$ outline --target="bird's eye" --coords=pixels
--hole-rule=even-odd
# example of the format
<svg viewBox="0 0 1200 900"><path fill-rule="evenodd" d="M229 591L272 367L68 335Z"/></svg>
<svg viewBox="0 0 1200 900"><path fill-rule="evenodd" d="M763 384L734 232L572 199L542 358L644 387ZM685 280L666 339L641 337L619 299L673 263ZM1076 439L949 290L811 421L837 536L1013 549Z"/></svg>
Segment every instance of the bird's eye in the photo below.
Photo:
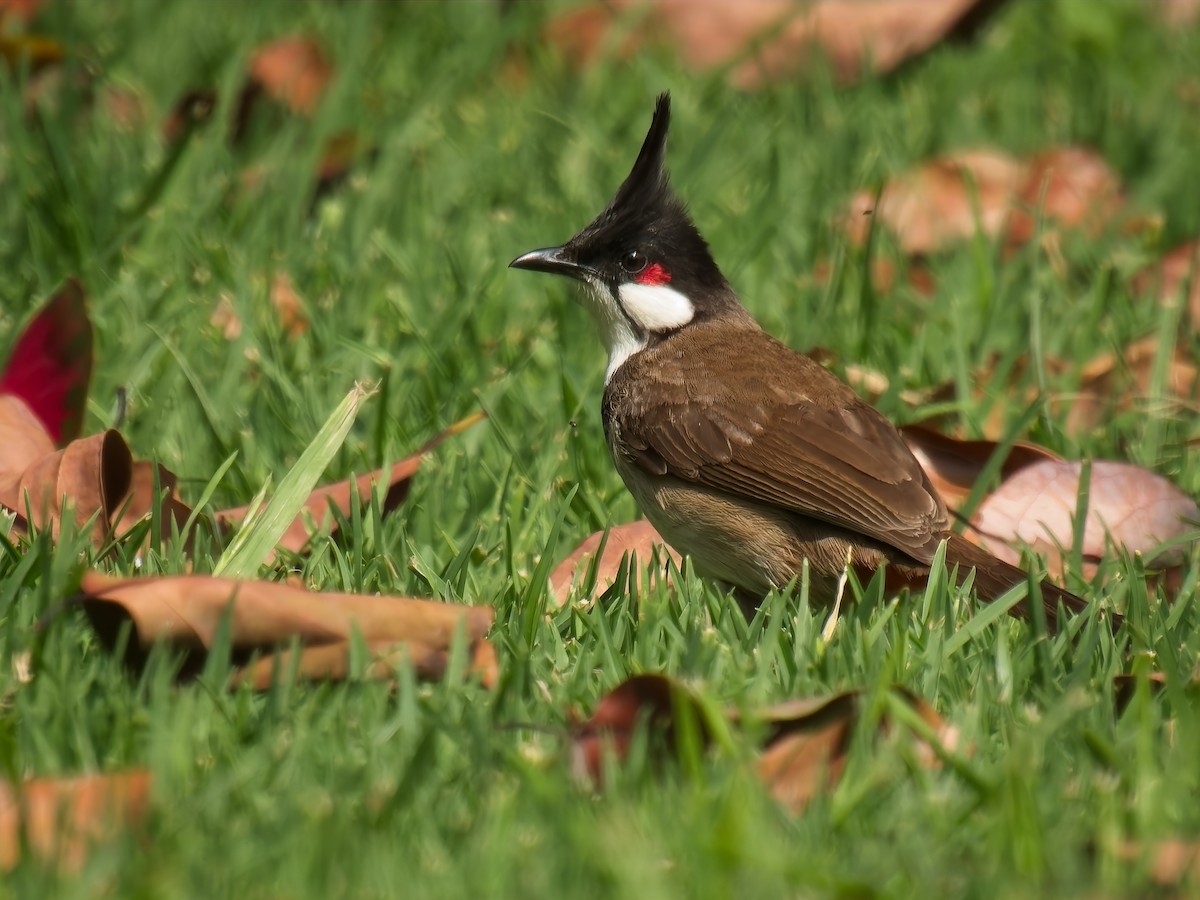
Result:
<svg viewBox="0 0 1200 900"><path fill-rule="evenodd" d="M620 265L623 271L631 275L637 274L646 268L648 261L646 257L640 252L636 250L631 250L624 254L620 261Z"/></svg>

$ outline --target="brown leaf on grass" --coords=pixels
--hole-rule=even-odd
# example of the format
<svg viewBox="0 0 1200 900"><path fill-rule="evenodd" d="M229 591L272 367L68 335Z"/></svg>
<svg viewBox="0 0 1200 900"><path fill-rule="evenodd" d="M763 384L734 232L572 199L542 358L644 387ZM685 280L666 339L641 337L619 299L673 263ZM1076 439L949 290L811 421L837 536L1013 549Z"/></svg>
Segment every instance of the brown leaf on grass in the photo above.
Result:
<svg viewBox="0 0 1200 900"><path fill-rule="evenodd" d="M1000 446L998 442L987 440L962 440L946 436L926 426L917 424L900 427L901 434L937 492L949 507L956 508L969 498L985 467ZM1025 467L1045 460L1060 461L1061 457L1040 446L1024 442L1015 442L1008 450L998 471L1001 481L1010 477Z"/></svg>
<svg viewBox="0 0 1200 900"><path fill-rule="evenodd" d="M854 244L864 244L873 222L893 233L902 249L909 254L930 254L971 237L978 230L991 237L1002 231L1025 175L1025 168L1020 162L999 151L979 147L941 157L891 179L876 198L876 191L861 191L851 199L844 223L848 236Z"/></svg>
<svg viewBox="0 0 1200 900"><path fill-rule="evenodd" d="M1200 239L1195 239L1173 249L1156 262L1144 268L1134 275L1131 281L1131 288L1134 295L1155 298L1164 305L1173 304L1179 300L1185 286L1189 289L1184 300L1187 306L1189 319L1194 330L1200 330Z"/></svg>
<svg viewBox="0 0 1200 900"><path fill-rule="evenodd" d="M25 848L45 862L55 864L62 869L75 870L81 866L90 847L112 837L118 831L140 823L148 811L152 776L142 770L116 774L34 779L18 785L0 784L0 869L11 869L18 863Z"/></svg>
<svg viewBox="0 0 1200 900"><path fill-rule="evenodd" d="M9 18L14 19L27 24L35 18L45 4L45 0L0 0L0 23Z"/></svg>
<svg viewBox="0 0 1200 900"><path fill-rule="evenodd" d="M110 537L122 535L157 508L161 511L162 536L170 537L172 521L182 530L191 511L178 497L175 475L161 465L146 461L135 461L122 436L114 430L72 441L57 451L43 425L18 397L0 395L0 505L23 516L28 508L32 513L32 525L59 535L64 502L74 510L74 521L80 528L95 515L90 534L93 547L100 548ZM163 495L159 496L154 489L156 473ZM20 530L25 532L29 524L22 519Z"/></svg>
<svg viewBox="0 0 1200 900"><path fill-rule="evenodd" d="M559 606L566 603L574 586L583 582L594 563L596 573L594 596L603 593L616 579L627 554L635 554L638 571L642 571L656 559L663 564L655 567L662 577L666 577L666 564L669 559L678 566L680 559L679 555L667 545L662 537L646 519L631 523L615 526L608 530L594 533L585 540L554 569L550 576L551 595ZM604 548L597 562L596 555L603 541Z"/></svg>
<svg viewBox="0 0 1200 900"><path fill-rule="evenodd" d="M1200 397L1200 372L1190 354L1181 343L1164 350L1156 336L1150 336L1131 343L1118 354L1110 352L1101 353L1086 364L1080 373L1080 388L1077 394L1068 398L1065 426L1068 433L1077 433L1105 426L1115 413L1132 408L1139 403L1152 403L1159 407L1178 403L1186 413L1194 411L1196 402ZM1164 365L1164 375L1161 393L1152 393L1160 352L1168 355Z"/></svg>
<svg viewBox="0 0 1200 900"><path fill-rule="evenodd" d="M76 526L81 528L95 515L91 530L94 547L102 544L109 534L113 515L118 511L131 486L133 461L128 447L117 431L111 430L71 442L63 449L41 457L10 481L0 476L0 504L21 514L29 503L33 525L40 529L48 529L57 537L64 502L73 507Z"/></svg>
<svg viewBox="0 0 1200 900"><path fill-rule="evenodd" d="M288 677L294 665L296 678L309 681L344 681L352 676L352 657L354 650L350 641L301 648L297 651L282 650L251 662L236 673L232 681L234 685L245 683L257 691L267 690L280 677ZM409 663L417 677L426 680L436 680L444 677L450 657L450 647L416 641L397 642L393 640L365 642L368 657L361 676L369 680L390 680L399 668ZM470 647L470 671L477 676L484 687L493 688L499 680L499 668L494 648L488 641L479 639Z"/></svg>
<svg viewBox="0 0 1200 900"><path fill-rule="evenodd" d="M1066 229L1078 229L1090 236L1098 235L1114 218L1124 204L1124 190L1120 179L1102 157L1094 151L1086 148L1069 146L1050 149L1031 158L1008 225L1006 239L1009 246L1025 243L1035 237L1039 215L1048 222Z"/></svg>
<svg viewBox="0 0 1200 900"><path fill-rule="evenodd" d="M1137 465L1099 460L1092 464L1087 510L1081 547L1085 562L1085 578L1094 572L1092 561L1105 558L1111 545L1146 556L1148 568L1170 570L1184 563L1189 546L1179 544L1160 550L1162 543L1176 540L1200 528L1200 510L1195 502L1166 479ZM1075 542L1075 517L1082 473L1082 462L1046 460L1027 466L1014 474L982 502L973 519L979 542L1001 559L1017 564L1020 546L1027 545L1047 558L1050 574L1062 575L1065 565L1062 547L1069 553Z"/></svg>
<svg viewBox="0 0 1200 900"><path fill-rule="evenodd" d="M386 515L401 505L407 496L412 478L420 468L425 456L446 441L487 417L485 413L478 412L446 428L428 441L411 456L392 465L386 470L380 469L340 482L314 489L280 541L279 546L290 552L299 552L313 536L328 527L331 534L336 534L338 526L330 507L339 511L344 516L349 515L353 498L356 493L360 502L367 503L378 484L386 483L388 488L381 504L381 511ZM241 523L249 511L249 505L217 512L216 519L219 525L230 526Z"/></svg>
<svg viewBox="0 0 1200 900"><path fill-rule="evenodd" d="M262 88L268 96L302 115L312 115L333 76L333 69L318 43L313 38L302 36L290 36L266 43L256 50L249 63L249 77Z"/></svg>
<svg viewBox="0 0 1200 900"><path fill-rule="evenodd" d="M834 787L845 769L851 742L864 717L861 691L850 691L838 695L789 701L756 711L727 710L724 716L731 724L745 726L766 739L755 770L772 796L791 811L800 813L818 792ZM601 785L605 760L624 761L638 727L649 728L660 740L661 749L672 753L677 742L676 728L682 713L688 716L701 743L708 743L712 736L702 703L688 688L665 676L647 674L630 678L601 698L591 719L572 728L571 762L573 772L592 784ZM931 737L945 753L956 750L957 732L926 702L902 688L893 688L878 723L880 735L902 738L921 766L934 767L940 762L938 754L926 741ZM928 736L917 731L904 721L893 704L901 704L924 723Z"/></svg>
<svg viewBox="0 0 1200 900"><path fill-rule="evenodd" d="M835 787L844 771L853 737L863 723L862 692L852 691L834 696L794 701L771 707L751 717L768 727L768 738L757 765L757 772L774 798L793 813L801 813L818 793ZM954 751L958 735L927 702L905 690L892 689L892 702L906 704L923 721L944 750ZM880 732L901 734L910 741L920 763L928 767L936 766L940 760L922 737L886 713L879 721Z"/></svg>
<svg viewBox="0 0 1200 900"><path fill-rule="evenodd" d="M663 749L673 752L675 744L675 724L680 707L687 706L693 721L699 728L702 739L707 740L701 712L694 696L679 682L662 675L644 674L631 677L603 696L588 720L574 725L571 730L571 770L578 779L598 786L603 783L604 764L607 757L621 763L627 756L637 727L647 727L661 740Z"/></svg>
<svg viewBox="0 0 1200 900"><path fill-rule="evenodd" d="M312 592L286 584L195 575L127 580L88 570L82 578L80 602L105 647L115 649L125 622L131 623L132 633L126 649L126 663L136 670L143 666L152 645L164 641L184 654L184 675L198 673L223 621L228 617L232 659L239 666L248 664L256 654L271 653L295 638L303 648L298 664L301 676L320 677L346 676L350 643L357 633L373 655L369 676L384 672L383 663L407 654L422 674L441 673L446 659L435 655L448 653L458 632L462 632L475 665L484 679L495 679L495 656L480 646L495 617L490 607L456 605L412 598ZM291 664L287 655L251 663L236 677L258 687L268 683L273 666ZM312 648L325 648L305 659L303 654Z"/></svg>
<svg viewBox="0 0 1200 900"><path fill-rule="evenodd" d="M42 422L18 396L0 394L0 503L14 491L22 473L38 460L55 452L54 441Z"/></svg>
<svg viewBox="0 0 1200 900"><path fill-rule="evenodd" d="M753 89L801 74L817 57L828 60L836 77L845 84L858 79L867 70L885 74L946 38L969 36L1004 0L861 0L852 4L833 0L758 0L752 3L734 3L718 0L611 0L602 4L585 5L553 20L543 33L544 40L561 48L570 60L581 66L591 64L603 49L614 49L620 58L630 55L649 39L671 46L691 69L701 71L728 66L730 80L739 87Z"/></svg>

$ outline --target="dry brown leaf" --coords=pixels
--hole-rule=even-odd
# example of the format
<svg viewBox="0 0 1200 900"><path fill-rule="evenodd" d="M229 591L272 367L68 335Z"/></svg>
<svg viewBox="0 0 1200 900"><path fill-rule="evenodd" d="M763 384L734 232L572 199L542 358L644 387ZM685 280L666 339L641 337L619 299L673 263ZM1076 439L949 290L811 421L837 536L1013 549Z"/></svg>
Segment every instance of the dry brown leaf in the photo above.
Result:
<svg viewBox="0 0 1200 900"><path fill-rule="evenodd" d="M119 510L131 484L133 460L128 447L117 431L110 431L73 441L63 449L44 456L28 466L0 497L0 504L23 514L28 501L35 528L49 530L57 538L64 500L73 509L76 525L81 528L95 515L91 530L94 547L102 544L109 534L113 515Z"/></svg>
<svg viewBox="0 0 1200 900"><path fill-rule="evenodd" d="M12 506L5 501L14 499L17 484L25 471L37 461L55 452L54 441L40 420L21 399L15 396L0 394L0 503Z"/></svg>
<svg viewBox="0 0 1200 900"><path fill-rule="evenodd" d="M142 821L148 810L152 776L142 770L125 773L31 780L16 786L0 783L0 868L11 869L16 865L25 847L42 860L70 870L78 869L82 865L90 846L112 837L114 833Z"/></svg>
<svg viewBox="0 0 1200 900"><path fill-rule="evenodd" d="M1180 343L1171 347L1166 362L1161 394L1151 394L1161 344L1154 335L1130 343L1119 355L1109 352L1102 353L1086 364L1080 374L1080 391L1067 399L1065 429L1073 434L1105 426L1116 412L1130 409L1138 403L1152 402L1157 405L1180 404L1186 411L1193 411L1200 396L1200 372L1187 350Z"/></svg>
<svg viewBox="0 0 1200 900"><path fill-rule="evenodd" d="M304 115L312 115L333 76L333 70L317 42L312 37L292 36L279 39L263 45L256 50L249 64L249 76L273 99Z"/></svg>
<svg viewBox="0 0 1200 900"><path fill-rule="evenodd" d="M191 509L179 498L176 476L164 466L155 462L141 460L132 462L130 485L129 489L118 510L120 516L113 526L113 534L117 536L125 534L139 522L152 514L156 504L162 504L159 508L162 516L162 538L168 538L172 534L172 521L181 534L191 513ZM160 496L155 490L156 476Z"/></svg>
<svg viewBox="0 0 1200 900"><path fill-rule="evenodd" d="M448 427L428 441L414 454L394 464L385 471L380 469L340 482L315 489L309 496L304 506L277 545L291 552L299 552L313 536L328 527L331 534L336 534L338 525L329 508L334 507L344 516L349 515L353 496L356 492L361 503L368 503L377 484L387 482L388 488L381 505L381 511L386 515L402 504L408 493L411 479L419 469L426 455L446 441L487 417L485 413L478 412ZM249 511L249 505L217 512L216 519L219 524L229 526L240 523Z"/></svg>
<svg viewBox="0 0 1200 900"><path fill-rule="evenodd" d="M877 200L875 191L862 191L851 198L844 226L851 241L861 245L865 242L873 221L892 232L903 250L910 254L930 254L970 237L978 230L992 237L1002 231L1025 175L1022 163L999 151L979 147L941 157L893 178L884 187Z"/></svg>
<svg viewBox="0 0 1200 900"><path fill-rule="evenodd" d="M1088 505L1081 548L1085 560L1099 560L1108 555L1110 545L1148 556L1148 567L1168 570L1183 564L1189 547L1178 545L1154 555L1162 543L1182 537L1200 527L1200 510L1195 502L1166 479L1137 465L1099 460L1092 464ZM1075 541L1075 517L1082 467L1080 462L1047 460L1027 466L1014 474L982 502L973 519L979 542L1001 559L1017 564L1021 545L1027 545L1046 557L1051 575L1062 575L1066 564L1060 546L1069 552ZM1085 564L1085 578L1094 573L1095 565Z"/></svg>
<svg viewBox="0 0 1200 900"><path fill-rule="evenodd" d="M1039 214L1047 222L1069 229L1079 229L1092 236L1101 232L1115 217L1124 203L1123 186L1118 176L1098 153L1086 148L1069 146L1056 148L1040 153L1031 158L1008 225L1006 240L1010 247L1030 241L1037 231Z"/></svg>
<svg viewBox="0 0 1200 900"><path fill-rule="evenodd" d="M845 767L852 738L862 719L862 692L850 691L833 696L789 701L757 711L726 710L725 718L733 724L748 725L765 735L765 745L755 769L773 798L795 813L801 812L818 792L835 786ZM631 677L601 698L591 719L572 727L571 761L574 774L593 784L601 784L606 757L621 762L626 756L637 727L647 726L662 739L661 747L670 751L676 744L675 728L681 713L686 713L698 730L698 739L707 744L711 738L711 726L697 697L683 685L665 676L648 674ZM943 753L955 751L959 735L928 703L902 688L893 688L888 702L904 704L922 719ZM926 738L895 719L895 713L885 712L878 724L882 735L894 734L906 740L921 765L932 767L940 763L939 754L926 743Z"/></svg>
<svg viewBox="0 0 1200 900"><path fill-rule="evenodd" d="M124 624L131 621L133 630L125 659L135 670L143 666L150 648L157 642L167 642L185 653L185 674L193 674L200 668L224 618L228 617L234 663L245 663L256 653L270 652L296 638L305 647L329 645L346 646L356 632L371 649L399 652L403 643L447 652L460 628L484 674L492 670L487 652L477 650L495 617L490 607L464 606L411 598L311 592L286 584L195 575L128 580L88 570L81 581L82 604L95 631L109 650L115 647ZM308 665L335 672L339 650L316 656ZM264 676L260 669L274 664L261 662L241 676L258 685Z"/></svg>
<svg viewBox="0 0 1200 900"><path fill-rule="evenodd" d="M612 527L607 533L603 531L594 533L584 541L555 568L550 576L551 595L558 605L566 604L573 587L584 579L603 540L604 550L596 566L596 579L595 596L603 593L616 579L626 554L635 554L638 570L643 571L656 559L662 562L662 566L657 566L660 575L665 576L667 560L673 561L678 567L680 556L668 546L662 537L646 519Z"/></svg>
<svg viewBox="0 0 1200 900"><path fill-rule="evenodd" d="M1135 295L1153 297L1164 305L1177 303L1185 286L1189 288L1185 301L1193 330L1200 330L1200 239L1195 239L1173 249L1155 263L1143 269L1133 276L1130 287Z"/></svg>
<svg viewBox="0 0 1200 900"><path fill-rule="evenodd" d="M749 717L769 727L769 738L757 765L757 772L774 798L794 813L802 812L818 793L835 787L844 771L853 737L862 719L861 692L852 691L830 697L799 700L780 704ZM907 691L893 688L893 701L907 704L923 719L945 752L953 752L957 743L957 733L927 702ZM922 738L903 728L904 737L915 739L914 746L923 765L933 767L939 763L937 755ZM885 715L879 723L884 733L897 730L897 724Z"/></svg>
<svg viewBox="0 0 1200 900"><path fill-rule="evenodd" d="M682 684L665 676L653 674L632 676L607 693L598 703L590 719L574 725L571 730L571 771L579 780L596 785L603 784L604 763L607 756L621 762L627 756L632 738L639 725L649 727L661 737L665 748L673 749L675 741L674 726L679 706L686 704L694 714L693 721L703 730L703 720L695 699Z"/></svg>
<svg viewBox="0 0 1200 900"><path fill-rule="evenodd" d="M797 75L807 67L815 56L827 59L841 82L853 82L867 70L886 74L945 38L970 34L1004 0L859 0L853 4L834 0L758 0L752 3L730 3L725 0L611 0L607 3L586 5L552 21L542 36L580 66L590 64L616 33L624 40L614 48L621 58L632 54L648 37L671 46L691 69L701 71L730 65L730 80L739 87L753 89Z"/></svg>
<svg viewBox="0 0 1200 900"><path fill-rule="evenodd" d="M985 467L999 446L998 442L986 440L961 440L946 436L923 425L908 425L900 428L901 434L939 495L952 508L956 508L969 498ZM1058 461L1062 458L1038 445L1016 441L1009 449L999 470L1001 480L1006 479L1027 466L1046 460Z"/></svg>
<svg viewBox="0 0 1200 900"><path fill-rule="evenodd" d="M259 691L268 690L279 675L286 677L293 667L298 678L311 681L343 681L351 676L352 643L345 641L301 648L297 651L283 650L262 657L241 668L233 677L232 683L236 685L244 683ZM450 658L450 647L413 641L399 642L388 640L364 642L369 657L361 676L367 679L385 681L394 678L398 668L410 663L418 679L439 680L445 673ZM484 687L493 688L498 681L499 671L494 646L482 639L474 642L471 651L471 671L478 676Z"/></svg>

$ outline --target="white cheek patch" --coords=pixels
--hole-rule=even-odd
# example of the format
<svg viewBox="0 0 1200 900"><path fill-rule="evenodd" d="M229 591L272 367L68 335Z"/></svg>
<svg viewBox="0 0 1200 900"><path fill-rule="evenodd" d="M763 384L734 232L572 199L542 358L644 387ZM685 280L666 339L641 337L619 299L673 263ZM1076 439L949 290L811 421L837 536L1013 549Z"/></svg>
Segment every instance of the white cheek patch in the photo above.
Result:
<svg viewBox="0 0 1200 900"><path fill-rule="evenodd" d="M648 285L633 283L620 286L618 290L620 301L629 316L643 328L651 332L670 331L687 324L694 318L695 312L693 305L686 295L666 285Z"/></svg>
<svg viewBox="0 0 1200 900"><path fill-rule="evenodd" d="M585 294L588 309L595 321L609 356L605 377L605 385L610 380L614 372L632 355L646 347L646 340L636 332L629 320L618 307L616 299L604 283L588 279Z"/></svg>

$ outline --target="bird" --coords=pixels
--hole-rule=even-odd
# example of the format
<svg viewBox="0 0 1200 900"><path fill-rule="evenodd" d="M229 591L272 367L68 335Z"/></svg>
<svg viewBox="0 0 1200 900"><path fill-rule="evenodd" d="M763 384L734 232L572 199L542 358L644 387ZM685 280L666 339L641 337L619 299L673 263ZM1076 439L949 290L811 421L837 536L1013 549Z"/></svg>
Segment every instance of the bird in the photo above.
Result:
<svg viewBox="0 0 1200 900"><path fill-rule="evenodd" d="M510 263L512 268L567 276L583 284L582 302L594 320L608 355L602 410L603 430L617 471L648 520L674 549L691 558L698 573L732 586L740 598L759 599L800 579L807 563L810 598L831 605L840 599L848 569L865 581L883 566L886 588L894 591L927 583L940 546L945 545L945 563L962 584L973 570L975 596L990 602L1030 577L1024 570L1001 561L951 529L949 511L893 423L823 365L767 334L737 296L671 183L665 161L671 107L669 92L658 96L652 122L631 171L601 214L563 245L525 252ZM1088 609L1088 601L1045 581L1040 587L1047 628L1057 632L1060 606L1072 615ZM1024 600L1011 607L1012 614L1027 619L1031 611Z"/></svg>

